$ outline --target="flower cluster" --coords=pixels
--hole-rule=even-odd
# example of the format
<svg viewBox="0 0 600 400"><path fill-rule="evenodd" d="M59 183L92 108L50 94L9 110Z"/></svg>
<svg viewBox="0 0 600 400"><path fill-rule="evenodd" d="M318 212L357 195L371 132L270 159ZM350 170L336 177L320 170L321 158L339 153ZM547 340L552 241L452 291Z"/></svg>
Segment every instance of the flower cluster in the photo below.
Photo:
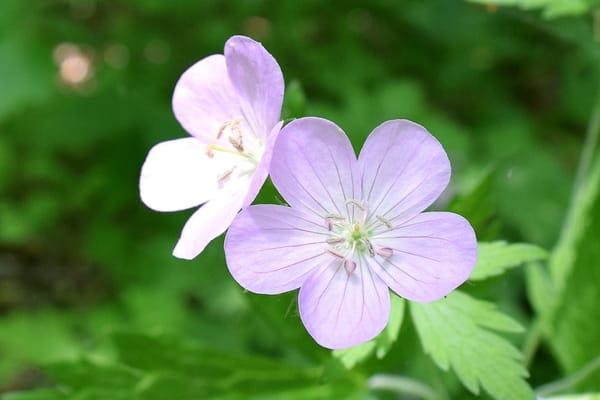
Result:
<svg viewBox="0 0 600 400"><path fill-rule="evenodd" d="M176 257L193 258L214 238L229 228L225 242L225 255L230 273L241 286L255 293L276 294L300 288L298 299L300 315L307 330L320 345L333 349L350 347L374 338L387 324L390 307L390 290L411 301L428 302L441 298L466 281L476 261L476 237L468 221L453 212L424 212L440 195L449 183L451 168L447 155L439 142L422 126L406 120L389 120L372 130L357 159L349 139L340 128L328 120L311 117L294 120L282 128L280 117L284 85L281 70L271 55L258 42L236 35L225 44L225 55L211 56L200 61L183 74L176 87L173 102L175 115L192 137L164 142L152 148L142 169L140 188L142 200L151 208L161 211L175 211L204 204L190 218L174 251ZM250 205L268 175L289 206L273 205Z"/></svg>

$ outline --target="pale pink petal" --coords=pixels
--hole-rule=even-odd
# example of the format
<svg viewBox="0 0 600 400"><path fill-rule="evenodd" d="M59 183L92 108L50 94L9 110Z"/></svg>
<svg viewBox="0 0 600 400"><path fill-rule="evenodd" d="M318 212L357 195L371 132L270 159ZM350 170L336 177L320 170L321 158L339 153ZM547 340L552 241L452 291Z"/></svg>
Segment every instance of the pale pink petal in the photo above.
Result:
<svg viewBox="0 0 600 400"><path fill-rule="evenodd" d="M229 155L220 153L211 158L206 156L206 145L194 138L183 138L160 143L154 146L149 152L142 168L139 185L141 199L149 207L158 211L178 211L199 205L215 197L220 190L218 183L218 176L225 171L231 169L237 160Z"/></svg>
<svg viewBox="0 0 600 400"><path fill-rule="evenodd" d="M273 56L259 43L245 36L233 36L226 42L224 51L229 77L239 97L242 112L250 127L258 138L264 138L280 119L281 110L284 92L284 82L281 70Z"/></svg>
<svg viewBox="0 0 600 400"><path fill-rule="evenodd" d="M283 128L276 143L271 164L271 177L278 191L291 206L323 218L330 214L336 214L347 217L351 215L353 208L347 204L347 199L355 199L359 193L355 181L356 157L347 136L337 125L325 119L311 117L294 120Z"/></svg>
<svg viewBox="0 0 600 400"><path fill-rule="evenodd" d="M173 252L174 257L190 260L194 258L215 238L222 234L229 226L237 214L241 207L247 191L247 185L234 192L228 191L224 192L201 207L192 215L183 228L180 238Z"/></svg>
<svg viewBox="0 0 600 400"><path fill-rule="evenodd" d="M177 83L174 92L172 102L174 113L177 119L187 132L206 143L217 143L217 137L224 123L240 118L240 105L235 91L230 81L223 55L212 55L197 62L184 72ZM222 137L219 142L228 146L226 138Z"/></svg>
<svg viewBox="0 0 600 400"><path fill-rule="evenodd" d="M312 216L286 206L268 205L255 205L247 208L238 215L229 229L225 240L225 250L227 265L234 279L242 286L252 292L264 294L277 294L298 288L310 273L330 259L331 255L326 252L328 245L326 244L327 232L323 225L313 220Z"/></svg>
<svg viewBox="0 0 600 400"><path fill-rule="evenodd" d="M255 199L263 185L269 173L273 150L275 143L279 135L283 122L279 121L271 131L266 141L264 152L260 161L256 167L250 185L249 190L243 203L243 207L247 207Z"/></svg>
<svg viewBox="0 0 600 400"><path fill-rule="evenodd" d="M315 272L302 285L299 295L299 309L301 318L310 335L322 346L333 349L346 348L368 341L378 335L388 322L390 306L390 294L384 282L366 266L364 260L358 260L357 268L352 273L348 273L343 265L343 261L332 258L331 262Z"/></svg>
<svg viewBox="0 0 600 400"><path fill-rule="evenodd" d="M380 215L393 224L398 224L426 209L439 197L449 182L451 169L447 155L441 145L424 127L407 120L391 120L380 125L370 134L364 145L359 157L359 163L362 170L360 184L363 200L369 203L371 216Z"/></svg>
<svg viewBox="0 0 600 400"><path fill-rule="evenodd" d="M428 302L436 300L446 295L466 281L471 273L477 259L477 250L475 233L467 220L457 214L446 212L425 212L405 222L403 226L384 230L371 240L376 250L384 248L391 257L367 257L367 261L375 273L394 291L399 295L413 301Z"/></svg>

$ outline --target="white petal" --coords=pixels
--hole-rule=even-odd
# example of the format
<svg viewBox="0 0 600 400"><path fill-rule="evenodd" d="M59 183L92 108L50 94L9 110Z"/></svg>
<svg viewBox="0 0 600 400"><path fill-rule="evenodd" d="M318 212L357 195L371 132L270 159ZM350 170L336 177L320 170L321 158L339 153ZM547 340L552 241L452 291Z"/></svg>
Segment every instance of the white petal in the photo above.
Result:
<svg viewBox="0 0 600 400"><path fill-rule="evenodd" d="M150 150L142 168L139 185L141 199L149 207L158 211L178 211L199 205L213 198L222 190L223 184L219 185L219 177L237 165L239 157L216 152L212 158L207 156L206 145L194 138L183 138L159 143Z"/></svg>

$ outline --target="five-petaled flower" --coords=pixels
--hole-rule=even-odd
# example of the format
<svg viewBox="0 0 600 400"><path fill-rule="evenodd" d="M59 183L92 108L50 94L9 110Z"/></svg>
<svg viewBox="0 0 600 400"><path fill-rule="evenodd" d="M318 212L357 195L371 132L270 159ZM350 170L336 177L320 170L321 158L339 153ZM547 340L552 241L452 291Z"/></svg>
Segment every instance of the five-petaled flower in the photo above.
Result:
<svg viewBox="0 0 600 400"><path fill-rule="evenodd" d="M278 190L291 207L275 205L257 205L248 207L235 219L226 236L225 249L228 269L240 285L255 293L276 294L300 288L298 300L300 316L307 330L320 345L329 348L350 347L375 337L386 325L389 317L390 295L388 288L402 297L416 302L429 302L445 296L468 279L476 260L476 239L473 229L463 217L450 212L422 212L438 198L449 182L451 170L448 158L440 143L421 126L406 120L387 121L371 132L357 160L348 138L334 123L318 118L301 118L283 128L275 146L271 167L271 177Z"/></svg>
<svg viewBox="0 0 600 400"><path fill-rule="evenodd" d="M142 168L140 183L141 198L148 207L158 211L178 211L204 204L188 219L173 253L176 257L191 259L198 255L210 241L225 231L240 209L246 207L253 201L267 176L273 145L282 125L280 118L284 88L283 76L277 61L257 42L244 36L234 36L225 43L224 55L214 55L204 58L185 71L177 83L173 97L173 108L176 118L192 137L162 142L151 149Z"/></svg>

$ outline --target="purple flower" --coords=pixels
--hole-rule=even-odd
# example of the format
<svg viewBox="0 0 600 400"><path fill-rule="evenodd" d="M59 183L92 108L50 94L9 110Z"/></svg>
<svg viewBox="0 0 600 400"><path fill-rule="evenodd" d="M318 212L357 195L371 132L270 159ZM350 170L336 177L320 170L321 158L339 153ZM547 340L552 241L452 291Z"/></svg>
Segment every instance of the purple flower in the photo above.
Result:
<svg viewBox="0 0 600 400"><path fill-rule="evenodd" d="M278 190L291 207L274 205L249 206L235 219L226 237L225 249L228 268L235 279L245 288L255 293L276 294L300 288L298 301L301 318L307 330L320 345L332 349L349 347L374 338L384 327L389 319L390 298L388 287L400 296L416 302L429 302L445 296L468 279L476 260L476 239L473 229L463 217L449 212L423 212L442 193L449 181L451 169L447 155L438 141L421 126L406 120L394 120L383 123L370 134L357 160L348 138L334 123L320 118L302 118L292 122L283 129L275 146L271 167L271 177Z"/></svg>
<svg viewBox="0 0 600 400"><path fill-rule="evenodd" d="M283 75L277 62L258 42L244 36L234 36L225 43L224 55L213 55L200 60L183 73L176 86L173 97L173 108L176 118L192 137L162 142L151 149L142 168L140 180L140 193L142 201L149 207L157 211L178 211L204 204L188 219L173 253L178 258L191 259L198 255L210 241L225 231L239 210L252 202L266 179L274 142L281 128L280 116L284 89Z"/></svg>

